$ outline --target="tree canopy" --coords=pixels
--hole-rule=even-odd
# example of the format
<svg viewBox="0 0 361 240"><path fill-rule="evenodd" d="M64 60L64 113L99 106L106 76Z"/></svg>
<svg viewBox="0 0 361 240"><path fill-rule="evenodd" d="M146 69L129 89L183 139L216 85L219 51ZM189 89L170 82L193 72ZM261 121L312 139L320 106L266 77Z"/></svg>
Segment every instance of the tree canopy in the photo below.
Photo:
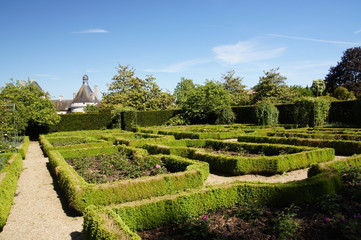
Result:
<svg viewBox="0 0 361 240"><path fill-rule="evenodd" d="M54 125L60 121L60 117L56 113L55 105L51 101L48 95L38 87L38 85L30 81L24 82L17 81L16 83L9 83L5 85L7 86L1 88L0 96L1 102L0 102L3 106L7 104L15 104L16 111L13 111L13 115L16 120L16 127L19 132L25 131L25 130L29 123L30 123L42 126Z"/></svg>
<svg viewBox="0 0 361 240"><path fill-rule="evenodd" d="M331 67L325 79L326 85L326 90L331 93L339 86L345 87L349 90L354 92L357 96L361 94L361 47L356 47L354 48L350 48L345 51L342 57L340 62L338 62L336 66Z"/></svg>
<svg viewBox="0 0 361 240"><path fill-rule="evenodd" d="M286 85L285 81L287 78L283 76L278 72L279 68L274 68L267 72L264 72L265 76L260 77L259 81L257 85L252 88L256 91L253 97L254 104L260 101L268 101L274 103L287 103L292 101L299 96L298 92L293 90Z"/></svg>
<svg viewBox="0 0 361 240"><path fill-rule="evenodd" d="M189 94L185 102L183 103L182 108L185 117L189 122L194 123L215 123L213 122L222 123L230 122L233 120L234 116L230 106L231 102L231 98L229 92L225 90L221 82L207 80L204 85L200 85L195 87L194 91Z"/></svg>
<svg viewBox="0 0 361 240"><path fill-rule="evenodd" d="M172 105L174 101L174 97L170 93L162 92L158 85L155 82L155 78L149 75L144 79L135 76L135 70L127 66L120 65L116 68L119 73L112 78L112 83L108 85L108 93L104 93L102 102L103 106L110 108L118 107L127 108L133 108L137 110L155 110L166 109Z"/></svg>
<svg viewBox="0 0 361 240"><path fill-rule="evenodd" d="M174 91L175 99L176 97L176 101L175 103L180 106L185 102L186 102L189 95L195 90L196 86L191 79L181 78L181 81L177 83L176 87Z"/></svg>
<svg viewBox="0 0 361 240"><path fill-rule="evenodd" d="M229 91L231 99L231 105L236 106L241 105L245 105L250 104L250 96L245 89L246 86L242 84L243 78L238 76L235 76L235 72L236 71L232 70L225 73L227 74L222 75L223 85L224 89L228 91Z"/></svg>

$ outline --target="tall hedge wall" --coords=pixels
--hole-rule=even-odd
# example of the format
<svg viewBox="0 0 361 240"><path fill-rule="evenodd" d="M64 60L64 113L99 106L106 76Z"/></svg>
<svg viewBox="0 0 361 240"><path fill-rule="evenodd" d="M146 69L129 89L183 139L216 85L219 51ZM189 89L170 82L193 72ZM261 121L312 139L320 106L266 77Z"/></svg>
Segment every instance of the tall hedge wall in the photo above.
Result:
<svg viewBox="0 0 361 240"><path fill-rule="evenodd" d="M153 111L132 111L122 112L121 115L121 123L122 129L127 130L131 130L135 126L153 126L162 125L166 123L169 119L173 117L181 111L179 110L157 110Z"/></svg>
<svg viewBox="0 0 361 240"><path fill-rule="evenodd" d="M61 119L59 123L54 126L49 127L50 132L72 131L85 130L92 130L105 129L110 127L112 121L111 119L111 115L110 111L105 110L98 113L83 113L85 114L80 113L66 114L60 115Z"/></svg>
<svg viewBox="0 0 361 240"><path fill-rule="evenodd" d="M121 112L121 128L125 130L131 130L135 126L139 126L141 127L162 125L171 118L180 113L180 110L160 110L156 111L137 111ZM336 122L350 124L361 125L361 103L357 101L340 101L338 102L331 102L331 106L328 119L327 120L331 123ZM235 114L235 123L251 124L255 124L254 109L254 105L249 106L233 106L232 109ZM294 124L294 104L278 104L276 106L279 111L279 124Z"/></svg>

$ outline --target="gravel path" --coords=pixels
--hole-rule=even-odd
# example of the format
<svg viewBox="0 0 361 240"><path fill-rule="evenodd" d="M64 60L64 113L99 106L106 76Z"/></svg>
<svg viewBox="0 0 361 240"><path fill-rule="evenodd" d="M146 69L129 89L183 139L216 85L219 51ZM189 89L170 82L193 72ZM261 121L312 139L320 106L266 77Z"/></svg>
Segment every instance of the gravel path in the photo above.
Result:
<svg viewBox="0 0 361 240"><path fill-rule="evenodd" d="M19 180L13 207L4 229L0 234L0 240L59 240L70 239L79 240L83 239L82 232L82 228L83 218L75 215L65 207L54 188L53 181L47 167L48 159L44 157L38 142L31 142L29 148L26 159L24 161L23 170Z"/></svg>

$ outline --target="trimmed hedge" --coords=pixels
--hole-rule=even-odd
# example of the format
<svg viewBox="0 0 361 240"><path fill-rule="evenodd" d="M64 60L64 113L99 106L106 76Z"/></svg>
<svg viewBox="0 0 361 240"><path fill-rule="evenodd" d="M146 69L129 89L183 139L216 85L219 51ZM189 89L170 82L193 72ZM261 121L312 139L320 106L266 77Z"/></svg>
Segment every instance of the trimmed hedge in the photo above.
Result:
<svg viewBox="0 0 361 240"><path fill-rule="evenodd" d="M68 150L51 150L49 153L49 160L52 171L55 173L57 180L71 207L80 212L90 205L106 205L130 201L173 193L190 188L196 188L202 186L209 173L209 167L207 163L193 161L176 156L152 156L159 158L164 162L166 166L177 173L165 174L149 177L143 177L136 179L124 180L103 184L89 184L81 177L76 172L65 160L67 158L78 157L101 154L109 154L116 151L121 148L131 152L136 157L141 157L146 154L146 150L122 146L118 147L98 148L92 148L74 151Z"/></svg>
<svg viewBox="0 0 361 240"><path fill-rule="evenodd" d="M64 114L60 115L61 119L59 123L53 126L50 126L50 132L74 131L83 130L88 130L105 129L110 127L112 122L111 115L110 111L105 110L98 113L80 113Z"/></svg>
<svg viewBox="0 0 361 240"><path fill-rule="evenodd" d="M14 196L17 186L18 179L21 173L23 164L22 157L19 153L15 153L11 154L8 153L4 154L0 154L3 157L7 159L6 163L0 171L0 229L1 230L5 224L12 207L13 203Z"/></svg>
<svg viewBox="0 0 361 240"><path fill-rule="evenodd" d="M192 191L175 195L161 197L149 200L127 203L103 208L91 206L86 209L84 216L84 231L86 236L90 239L104 239L110 235L113 240L117 236L126 236L126 239L139 239L139 236L135 236L131 231L139 231L158 227L178 222L188 218L196 216L220 209L230 207L239 202L255 202L275 206L285 206L291 203L297 204L307 202L314 202L320 195L334 193L340 190L341 184L341 180L340 175L336 171L329 168L323 168L320 173L305 180L285 183L255 183L236 182ZM113 229L106 228L111 218Z"/></svg>
<svg viewBox="0 0 361 240"><path fill-rule="evenodd" d="M151 111L130 111L122 112L121 115L121 123L122 129L126 130L131 131L133 127L138 126L157 126L165 124L169 119L177 115L180 111L181 110L155 110Z"/></svg>
<svg viewBox="0 0 361 240"><path fill-rule="evenodd" d="M254 136L244 136L246 135L238 137L238 141L241 142L267 143L280 144L285 144L296 145L316 147L327 148L333 148L336 155L343 155L348 156L361 153L361 142L357 141L336 140L316 139L297 138L291 137L288 138L284 137L276 137Z"/></svg>
<svg viewBox="0 0 361 240"><path fill-rule="evenodd" d="M126 133L116 134L103 135L102 138L109 141L113 142L115 145L119 145L123 144L129 146L137 147L141 147L144 145L148 143L155 143L165 141L173 141L175 140L174 136L171 135L167 136L155 134L139 133L135 133L130 132Z"/></svg>
<svg viewBox="0 0 361 240"><path fill-rule="evenodd" d="M274 174L307 167L314 163L329 161L334 160L334 150L330 148L326 149L322 149L276 144L267 144L231 142L226 142L214 140L178 140L180 141L166 142L159 144L148 144L143 147L151 154L173 154L209 163L211 169L213 170L236 175L251 173L266 174ZM246 151L254 154L263 153L267 156L246 157L240 156L235 156L219 153L210 153L200 148L211 148L214 150L221 150L239 152ZM287 154L282 154L284 152Z"/></svg>
<svg viewBox="0 0 361 240"><path fill-rule="evenodd" d="M25 136L22 143L19 147L18 150L21 155L23 159L25 159L27 151L28 151L28 146L29 148L30 141L28 136Z"/></svg>
<svg viewBox="0 0 361 240"><path fill-rule="evenodd" d="M288 131L284 132L271 132L267 133L268 136L285 137L309 138L313 139L340 140L360 141L361 139L361 134L334 134L330 132L326 133L305 132L295 131Z"/></svg>
<svg viewBox="0 0 361 240"><path fill-rule="evenodd" d="M40 138L40 144L45 156L49 156L49 151L53 150L72 149L82 149L92 147L101 147L112 146L112 142L108 141L100 140L90 137L74 136L70 136L52 137L48 135L41 135Z"/></svg>

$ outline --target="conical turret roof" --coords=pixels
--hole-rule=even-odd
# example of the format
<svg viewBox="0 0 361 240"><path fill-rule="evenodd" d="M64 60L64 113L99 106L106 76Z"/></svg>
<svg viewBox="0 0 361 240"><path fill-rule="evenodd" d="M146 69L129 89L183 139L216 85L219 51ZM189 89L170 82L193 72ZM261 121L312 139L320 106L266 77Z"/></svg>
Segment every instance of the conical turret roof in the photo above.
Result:
<svg viewBox="0 0 361 240"><path fill-rule="evenodd" d="M88 84L88 77L89 76L85 75L83 77L83 84L81 87L73 100L73 103L90 103L90 102L94 103L98 103L99 101L93 92Z"/></svg>

